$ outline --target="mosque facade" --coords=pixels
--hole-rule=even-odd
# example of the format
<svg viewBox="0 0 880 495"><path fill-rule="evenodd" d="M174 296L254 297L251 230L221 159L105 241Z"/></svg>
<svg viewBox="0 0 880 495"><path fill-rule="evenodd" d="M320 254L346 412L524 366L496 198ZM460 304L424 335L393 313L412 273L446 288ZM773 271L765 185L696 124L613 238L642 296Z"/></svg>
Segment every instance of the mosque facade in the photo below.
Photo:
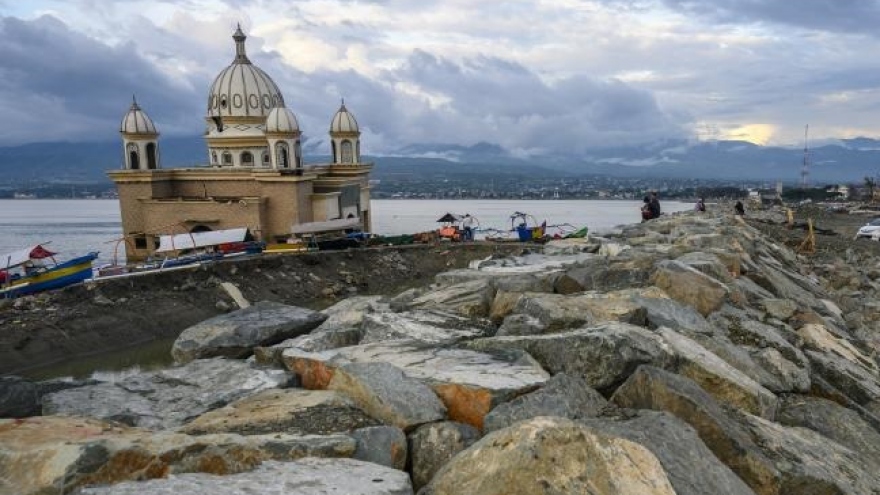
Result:
<svg viewBox="0 0 880 495"><path fill-rule="evenodd" d="M356 219L365 232L371 228L369 176L373 163L361 163L359 125L343 103L331 120L329 134L331 163L304 164L300 139L302 133L295 115L286 105L282 94L272 78L249 60L245 48L246 37L239 27L234 33L235 59L215 79L208 94L205 138L208 155L207 166L162 169L158 130L146 112L134 101L122 120L120 129L124 153L123 169L108 172L118 191L128 261L143 260L153 253L161 235L247 227L254 237L269 243L285 242L296 225Z"/></svg>

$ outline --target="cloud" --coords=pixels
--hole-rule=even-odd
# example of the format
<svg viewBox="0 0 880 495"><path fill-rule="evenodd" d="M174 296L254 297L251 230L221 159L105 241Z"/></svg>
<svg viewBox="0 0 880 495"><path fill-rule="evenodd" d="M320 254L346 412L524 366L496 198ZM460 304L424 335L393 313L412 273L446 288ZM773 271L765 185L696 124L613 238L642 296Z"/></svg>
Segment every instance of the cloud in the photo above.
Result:
<svg viewBox="0 0 880 495"><path fill-rule="evenodd" d="M709 1L693 0L661 0L668 8L691 15L698 15L717 22L734 23L769 23L801 27L811 29L847 33L857 32L874 34L880 21L880 3L872 0L716 0Z"/></svg>

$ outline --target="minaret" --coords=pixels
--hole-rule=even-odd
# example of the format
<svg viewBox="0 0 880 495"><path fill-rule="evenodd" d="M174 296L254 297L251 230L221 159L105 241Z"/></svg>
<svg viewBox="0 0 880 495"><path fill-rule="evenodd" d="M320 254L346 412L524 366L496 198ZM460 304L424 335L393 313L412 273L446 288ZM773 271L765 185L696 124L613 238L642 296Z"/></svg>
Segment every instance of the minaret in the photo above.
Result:
<svg viewBox="0 0 880 495"><path fill-rule="evenodd" d="M277 169L302 169L302 157L300 140L301 132L296 118L292 111L284 107L274 107L266 118L266 136L270 157L270 167Z"/></svg>
<svg viewBox="0 0 880 495"><path fill-rule="evenodd" d="M132 105L121 121L120 132L123 140L124 160L124 169L133 170L150 170L160 168L158 141L159 134L152 120L139 106L133 96Z"/></svg>
<svg viewBox="0 0 880 495"><path fill-rule="evenodd" d="M333 164L348 165L352 165L360 163L360 145L359 141L360 131L356 120L352 114L347 110L343 99L340 108L332 119L329 133L331 140L332 154Z"/></svg>

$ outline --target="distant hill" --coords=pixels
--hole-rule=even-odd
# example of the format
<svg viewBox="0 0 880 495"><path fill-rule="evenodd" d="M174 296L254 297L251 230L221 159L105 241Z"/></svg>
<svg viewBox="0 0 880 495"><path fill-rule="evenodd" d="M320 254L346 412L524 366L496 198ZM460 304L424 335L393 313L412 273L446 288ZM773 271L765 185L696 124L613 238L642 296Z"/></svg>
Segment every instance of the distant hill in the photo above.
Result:
<svg viewBox="0 0 880 495"><path fill-rule="evenodd" d="M691 142L668 140L643 145L595 149L585 156L555 153L526 157L512 155L501 147L490 143L478 143L472 146L448 144L411 144L386 156L364 157L376 164L373 177L380 180L403 178L416 173L420 179L470 176L476 181L499 176L544 177L564 177L598 175L626 178L674 178L784 181L788 183L799 183L804 150L778 147L765 147L742 141ZM0 148L0 185L34 182L107 182L106 171L119 168L122 162L121 143L117 141L93 143L42 143ZM880 141L869 138L854 138L810 149L810 182L815 184L839 182L861 182L865 176L877 177L880 172ZM200 136L162 138L160 145L162 166L168 168L206 164L205 144ZM329 156L306 156L306 162L327 162Z"/></svg>

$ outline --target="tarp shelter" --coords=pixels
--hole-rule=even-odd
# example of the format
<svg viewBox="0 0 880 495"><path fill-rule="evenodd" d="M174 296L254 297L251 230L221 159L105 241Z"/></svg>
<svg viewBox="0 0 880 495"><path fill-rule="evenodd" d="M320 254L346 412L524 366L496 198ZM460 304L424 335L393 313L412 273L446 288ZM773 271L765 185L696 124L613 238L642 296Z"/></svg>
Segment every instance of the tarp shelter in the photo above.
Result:
<svg viewBox="0 0 880 495"><path fill-rule="evenodd" d="M51 252L42 247L42 245L38 244L0 256L0 268L6 268L20 265L32 259L41 259L54 256L56 253Z"/></svg>
<svg viewBox="0 0 880 495"><path fill-rule="evenodd" d="M458 222L460 221L462 217L461 216L450 213L447 212L444 216L437 220L437 222L449 222L453 223Z"/></svg>
<svg viewBox="0 0 880 495"><path fill-rule="evenodd" d="M213 246L229 243L246 241L249 235L247 228L237 228L235 229L219 230L160 236L160 244L155 252L158 253Z"/></svg>
<svg viewBox="0 0 880 495"><path fill-rule="evenodd" d="M315 234L323 232L329 232L350 229L358 229L362 226L359 218L345 218L325 221L310 222L293 225L290 232L295 235L310 234Z"/></svg>

